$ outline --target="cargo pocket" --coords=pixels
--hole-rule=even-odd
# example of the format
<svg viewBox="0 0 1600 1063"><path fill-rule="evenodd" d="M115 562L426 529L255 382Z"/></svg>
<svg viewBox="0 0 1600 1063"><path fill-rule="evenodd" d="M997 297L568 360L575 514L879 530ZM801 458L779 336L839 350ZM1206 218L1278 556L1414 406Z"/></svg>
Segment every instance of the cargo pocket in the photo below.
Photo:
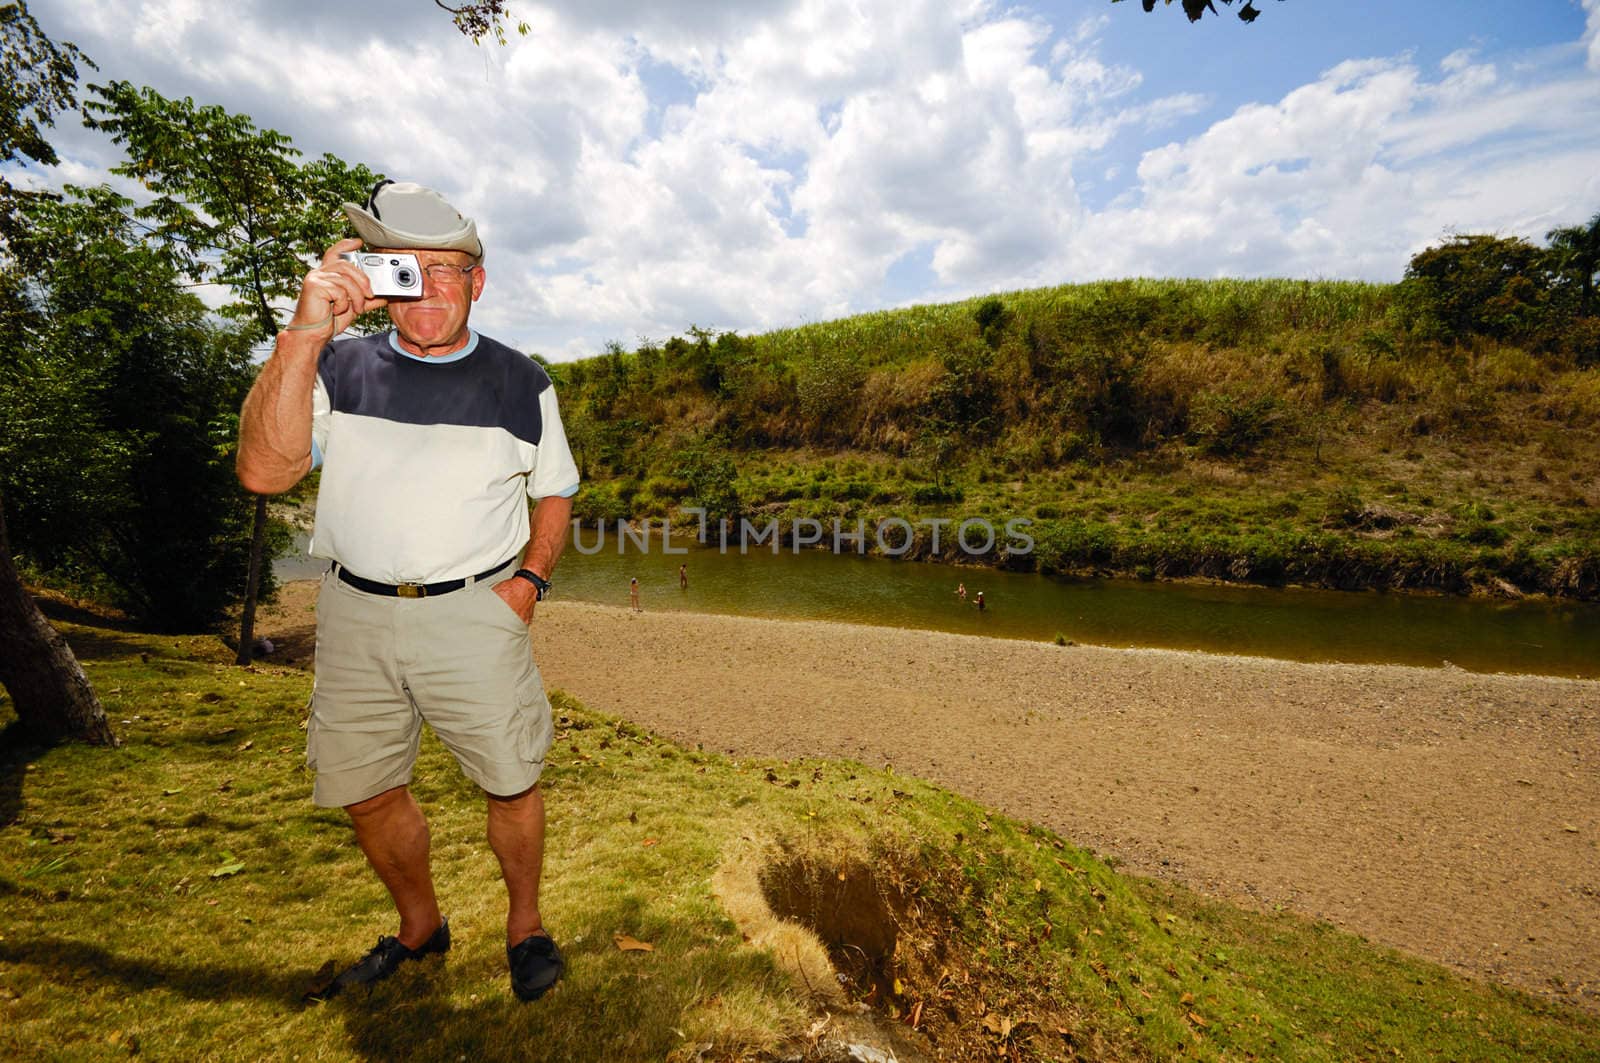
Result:
<svg viewBox="0 0 1600 1063"><path fill-rule="evenodd" d="M320 729L314 706L307 720L306 728L307 736L306 741L305 764L306 768L314 772L317 768L317 741Z"/></svg>
<svg viewBox="0 0 1600 1063"><path fill-rule="evenodd" d="M553 740L553 729L551 707L536 669L530 669L530 673L518 684L517 703L518 728L519 732L518 754L525 763L542 764Z"/></svg>

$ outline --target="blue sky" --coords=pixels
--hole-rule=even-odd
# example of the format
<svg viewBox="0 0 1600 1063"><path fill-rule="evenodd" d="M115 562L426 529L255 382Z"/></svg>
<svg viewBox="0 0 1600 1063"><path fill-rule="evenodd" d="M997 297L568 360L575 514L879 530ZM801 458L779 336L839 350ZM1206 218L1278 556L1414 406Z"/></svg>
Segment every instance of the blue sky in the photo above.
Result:
<svg viewBox="0 0 1600 1063"><path fill-rule="evenodd" d="M1191 26L1176 6L1145 14L1137 0L1032 3L830 0L563 0L512 5L532 31L501 48L464 42L430 0L236 0L36 0L30 7L53 37L76 41L100 67L91 79L122 78L247 113L311 153L326 151L438 187L478 221L490 248L489 289L473 320L496 337L560 359L699 326L754 331L892 306L1037 285L1136 275L1398 278L1411 254L1454 230L1533 236L1600 212L1600 0L1282 0L1257 0L1262 17L1246 26L1228 9ZM57 130L63 165L21 177L42 185L104 181L118 151L68 121Z"/></svg>

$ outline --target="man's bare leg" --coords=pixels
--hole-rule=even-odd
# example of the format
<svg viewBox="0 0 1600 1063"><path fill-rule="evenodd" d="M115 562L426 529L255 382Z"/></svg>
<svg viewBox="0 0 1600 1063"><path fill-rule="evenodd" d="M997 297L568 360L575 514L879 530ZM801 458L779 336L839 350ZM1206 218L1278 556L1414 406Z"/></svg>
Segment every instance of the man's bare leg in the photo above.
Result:
<svg viewBox="0 0 1600 1063"><path fill-rule="evenodd" d="M400 786L346 807L354 826L358 843L372 867L391 895L400 917L399 940L409 948L418 949L437 931L442 921L431 877L429 854L430 837L427 822L407 787Z"/></svg>
<svg viewBox="0 0 1600 1063"><path fill-rule="evenodd" d="M514 946L542 929L538 898L544 843L545 813L542 793L536 785L521 794L510 797L488 796L488 839L500 863L509 898L507 925L508 946Z"/></svg>

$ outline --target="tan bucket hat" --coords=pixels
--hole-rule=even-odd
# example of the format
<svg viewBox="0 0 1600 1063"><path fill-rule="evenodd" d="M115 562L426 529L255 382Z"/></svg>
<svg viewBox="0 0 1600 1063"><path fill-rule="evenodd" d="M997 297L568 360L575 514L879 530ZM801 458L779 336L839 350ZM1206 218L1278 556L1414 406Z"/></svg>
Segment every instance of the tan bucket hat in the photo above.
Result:
<svg viewBox="0 0 1600 1063"><path fill-rule="evenodd" d="M358 233L370 248L457 250L481 259L484 250L473 219L464 216L437 192L418 184L384 179L375 186L365 206L347 202L341 206Z"/></svg>

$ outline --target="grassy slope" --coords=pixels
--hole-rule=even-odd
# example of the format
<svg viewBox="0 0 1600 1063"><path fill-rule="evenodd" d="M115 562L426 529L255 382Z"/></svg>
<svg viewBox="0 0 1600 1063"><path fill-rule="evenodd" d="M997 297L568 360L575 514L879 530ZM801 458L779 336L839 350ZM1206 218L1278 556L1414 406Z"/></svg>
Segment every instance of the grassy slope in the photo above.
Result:
<svg viewBox="0 0 1600 1063"><path fill-rule="evenodd" d="M342 815L309 805L300 727L311 680L303 672L232 668L217 641L64 625L125 740L114 751L71 746L0 761L0 1057L178 1059L510 1058L532 1044L540 1058L601 1061L755 1057L782 1044L804 1047L814 1013L772 956L745 944L708 885L725 854L771 840L817 883L866 872L899 911L900 940L878 1010L917 1019L951 1059L993 1058L1005 1042L1012 1058L1512 1059L1600 1058L1600 1019L1477 983L1296 917L1245 912L1164 884L1131 878L1046 832L997 816L947 791L850 762L737 762L677 746L557 697L562 729L545 777L551 818L544 908L570 959L570 977L546 1002L520 1006L506 988L498 872L482 838L482 804L431 737L425 744L416 791L433 820L434 869L457 940L448 962L420 965L373 992L303 1009L296 998L324 960L348 961L392 927L386 899L353 845ZM618 951L616 932L653 944L653 953ZM227 853L244 864L237 874L212 878Z"/></svg>
<svg viewBox="0 0 1600 1063"><path fill-rule="evenodd" d="M983 300L882 312L717 344L596 358L564 371L563 405L591 475L578 509L590 518L662 516L702 498L692 468L710 451L731 457L743 510L762 519L923 517L1033 517L1043 543L1023 567L1145 575L1502 593L1509 587L1584 597L1600 596L1600 367L1483 340L1459 347L1423 340L1401 320L1392 287L1338 282L1139 281L1008 292L1001 321L984 334L976 321Z"/></svg>

